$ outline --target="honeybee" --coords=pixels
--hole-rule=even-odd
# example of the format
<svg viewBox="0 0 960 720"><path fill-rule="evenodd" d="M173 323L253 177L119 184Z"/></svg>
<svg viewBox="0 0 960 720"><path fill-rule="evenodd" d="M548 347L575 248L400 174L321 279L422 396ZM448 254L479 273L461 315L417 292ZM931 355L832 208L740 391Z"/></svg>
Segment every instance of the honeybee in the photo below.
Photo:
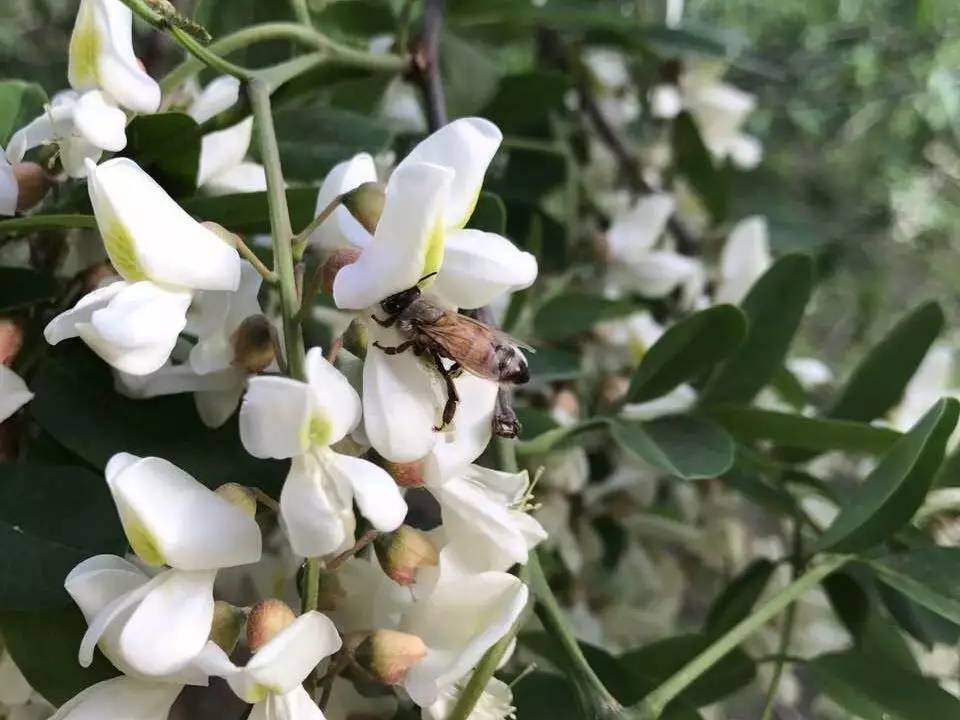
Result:
<svg viewBox="0 0 960 720"><path fill-rule="evenodd" d="M410 350L417 356L430 358L446 384L447 399L442 414L442 424L433 430L440 430L453 420L459 399L454 380L464 369L474 375L500 383L524 384L530 377L526 360L519 348L524 346L512 337L479 321L453 311L443 309L423 298L419 284L388 297L379 304L386 316L385 320L372 315L372 319L383 327L396 327L406 339L396 346L385 346L376 341L372 344L388 355L394 355ZM494 432L504 437L515 437L520 430L514 416L513 422L494 421ZM443 362L445 357L454 363L448 369Z"/></svg>

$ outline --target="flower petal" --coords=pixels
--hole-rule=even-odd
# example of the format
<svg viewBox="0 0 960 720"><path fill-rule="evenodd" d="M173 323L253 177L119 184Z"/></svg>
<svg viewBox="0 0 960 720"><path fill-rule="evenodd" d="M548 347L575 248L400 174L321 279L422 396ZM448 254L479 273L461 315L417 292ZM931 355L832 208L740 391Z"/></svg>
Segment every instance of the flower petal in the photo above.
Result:
<svg viewBox="0 0 960 720"><path fill-rule="evenodd" d="M667 296L680 286L698 277L701 267L697 260L669 251L652 251L628 266L624 266L617 276L625 286L648 298L658 298Z"/></svg>
<svg viewBox="0 0 960 720"><path fill-rule="evenodd" d="M203 136L201 143L201 152L197 180L197 185L202 187L222 173L241 164L246 155L251 141L253 125L253 118L249 117L244 120L232 126L222 130L211 132Z"/></svg>
<svg viewBox="0 0 960 720"><path fill-rule="evenodd" d="M59 103L55 102L46 108L43 113L24 126L19 129L11 136L7 146L6 155L11 164L21 161L27 151L37 146L50 143L57 139L69 135L73 128L73 116L76 99L71 98Z"/></svg>
<svg viewBox="0 0 960 720"><path fill-rule="evenodd" d="M87 559L78 564L67 576L64 583L65 589L81 610L88 622L118 598L146 584L149 580L143 571L124 559L113 555L98 555Z"/></svg>
<svg viewBox="0 0 960 720"><path fill-rule="evenodd" d="M536 259L532 254L520 250L508 240L496 234L472 229L465 229L449 233L446 238L443 264L431 290L455 307L471 309L483 306L505 293L529 287L537 277L538 268Z"/></svg>
<svg viewBox="0 0 960 720"><path fill-rule="evenodd" d="M33 398L33 393L29 391L23 379L7 366L0 364L0 423L5 420Z"/></svg>
<svg viewBox="0 0 960 720"><path fill-rule="evenodd" d="M121 654L134 670L147 676L164 676L181 670L205 647L212 624L214 610L213 587L216 571L188 572L174 569L166 571L155 578L156 583L135 609L120 633L119 646Z"/></svg>
<svg viewBox="0 0 960 720"><path fill-rule="evenodd" d="M293 379L277 376L258 376L250 379L240 410L240 437L245 448L253 457L284 459L302 454L308 450L312 395L309 385Z"/></svg>
<svg viewBox="0 0 960 720"><path fill-rule="evenodd" d="M607 232L607 247L612 259L626 263L632 263L642 259L654 246L665 230L669 219L675 211L676 203L671 195L659 193L642 196L628 212L615 220Z"/></svg>
<svg viewBox="0 0 960 720"><path fill-rule="evenodd" d="M125 130L127 119L125 113L109 100L101 91L93 90L85 93L81 96L74 109L74 123L78 131L90 144L102 149L116 152L125 148L127 140Z"/></svg>
<svg viewBox="0 0 960 720"><path fill-rule="evenodd" d="M79 92L101 88L123 107L136 112L153 113L159 108L161 93L159 86L142 68L134 53L132 45L132 11L119 0L82 0L70 41L68 75L71 86Z"/></svg>
<svg viewBox="0 0 960 720"><path fill-rule="evenodd" d="M197 98L192 102L187 110L187 114L199 124L203 123L236 104L239 99L240 85L240 80L226 74L216 78L207 84Z"/></svg>
<svg viewBox="0 0 960 720"><path fill-rule="evenodd" d="M398 166L395 173L414 163L429 163L450 168L456 173L444 211L444 223L447 228L461 228L466 224L472 214L479 196L487 169L502 140L502 134L497 126L484 118L468 117L455 120L436 131L415 146Z"/></svg>
<svg viewBox="0 0 960 720"><path fill-rule="evenodd" d="M421 360L409 352L388 356L381 350L369 345L363 368L363 406L364 428L370 442L380 455L392 462L411 462L425 457L437 443L438 435L433 429L438 420L438 397L432 372ZM396 337L383 332L379 337L385 338ZM387 340L383 343L388 346L397 344Z"/></svg>
<svg viewBox="0 0 960 720"><path fill-rule="evenodd" d="M140 459L125 452L112 457L106 468L107 482L116 504L131 547L144 562L151 565L167 564L182 570L204 570L242 565L259 561L261 554L261 539L259 527L254 520L228 501L202 485L187 473L164 459L151 457Z"/></svg>
<svg viewBox="0 0 960 720"><path fill-rule="evenodd" d="M264 700L256 704L247 720L325 720L325 715L302 686L298 686L284 695L271 694Z"/></svg>
<svg viewBox="0 0 960 720"><path fill-rule="evenodd" d="M498 389L497 383L464 372L455 382L460 401L452 430L442 434L424 464L424 475L426 483L430 487L439 485L476 460L488 445L492 434L492 419L495 408Z"/></svg>
<svg viewBox="0 0 960 720"><path fill-rule="evenodd" d="M326 446L338 441L354 429L359 424L361 413L361 404L360 397L343 374L335 366L325 359L320 348L314 347L306 354L306 371L312 399L311 442L316 445Z"/></svg>
<svg viewBox="0 0 960 720"><path fill-rule="evenodd" d="M268 687L273 694L286 694L298 687L321 660L340 650L341 640L336 627L330 619L315 610L302 614L257 651L246 667L247 674L262 686Z"/></svg>
<svg viewBox="0 0 960 720"><path fill-rule="evenodd" d="M0 149L0 216L11 216L15 215L19 196L19 186L12 166L1 148Z"/></svg>
<svg viewBox="0 0 960 720"><path fill-rule="evenodd" d="M317 197L315 216L319 215L335 198L367 182L375 182L377 178L376 168L372 157L366 153L361 153L334 166L327 175L322 184ZM371 235L345 207L340 206L310 235L309 243L328 251L352 246L365 247L371 241Z"/></svg>
<svg viewBox="0 0 960 720"><path fill-rule="evenodd" d="M407 513L407 506L399 489L393 479L385 470L364 459L332 452L329 468L331 475L341 474L344 482L349 483L353 491L353 495L362 515L379 531L392 531L401 525Z"/></svg>
<svg viewBox="0 0 960 720"><path fill-rule="evenodd" d="M224 170L208 179L202 188L208 195L219 195L243 193L262 192L267 189L266 177L264 167L257 163L244 161Z"/></svg>
<svg viewBox="0 0 960 720"><path fill-rule="evenodd" d="M206 427L214 429L221 427L233 414L239 406L245 385L242 378L229 389L200 391L194 393L194 400L196 409L201 420Z"/></svg>
<svg viewBox="0 0 960 720"><path fill-rule="evenodd" d="M61 313L52 319L46 326L44 330L45 339L49 344L54 345L66 339L78 337L77 325L83 323L89 323L95 311L106 306L120 292L132 284L121 281L112 283L91 292L81 298L74 307Z"/></svg>
<svg viewBox="0 0 960 720"><path fill-rule="evenodd" d="M235 291L240 283L241 264L237 251L214 233L193 219L146 173L129 158L115 158L97 166L89 163L88 189L99 229L112 264L126 280L150 279L157 282L194 289Z"/></svg>
<svg viewBox="0 0 960 720"><path fill-rule="evenodd" d="M317 557L336 552L352 541L355 525L355 519L352 506L352 492L349 480L340 473L332 472L330 457L335 454L328 450L321 450L294 457L280 496L281 513L291 546L295 553L307 557Z"/></svg>
<svg viewBox="0 0 960 720"><path fill-rule="evenodd" d="M22 705L28 702L34 692L26 680L8 652L0 651L0 705L15 706Z"/></svg>
<svg viewBox="0 0 960 720"><path fill-rule="evenodd" d="M121 676L98 683L87 688L60 707L50 720L103 720L107 718L123 718L123 720L166 720L173 703L182 690L182 685L151 681Z"/></svg>
<svg viewBox="0 0 960 720"><path fill-rule="evenodd" d="M369 307L395 293L414 286L427 274L438 271L443 257L444 230L442 217L453 176L451 169L424 163L408 163L394 171L387 188L384 208L374 237L356 262L341 269L334 278L333 293L337 306L342 309L360 309Z"/></svg>
<svg viewBox="0 0 960 720"><path fill-rule="evenodd" d="M737 304L744 298L751 287L772 264L766 220L761 216L752 216L737 223L732 230L721 252L720 267L721 279L716 292L716 302Z"/></svg>
<svg viewBox="0 0 960 720"><path fill-rule="evenodd" d="M454 582L440 581L426 599L413 605L404 619L401 629L422 638L428 649L426 656L410 668L403 684L415 704L426 706L434 703L441 688L459 679L475 665L487 650L507 632L519 616L527 602L528 589L516 576L499 572L486 572L459 578Z"/></svg>

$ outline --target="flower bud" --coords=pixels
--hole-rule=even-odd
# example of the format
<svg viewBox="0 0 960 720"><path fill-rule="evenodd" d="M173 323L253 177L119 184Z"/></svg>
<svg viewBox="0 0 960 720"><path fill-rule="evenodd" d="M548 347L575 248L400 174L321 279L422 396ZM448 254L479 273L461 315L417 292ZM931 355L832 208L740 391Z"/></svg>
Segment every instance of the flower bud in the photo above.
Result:
<svg viewBox="0 0 960 720"><path fill-rule="evenodd" d="M382 213L385 201L385 186L377 182L367 182L342 196L341 202L363 227L372 234L374 233Z"/></svg>
<svg viewBox="0 0 960 720"><path fill-rule="evenodd" d="M387 461L384 463L384 467L394 480L398 486L405 488L412 488L424 486L423 467L423 461L419 460L407 463L398 463Z"/></svg>
<svg viewBox="0 0 960 720"><path fill-rule="evenodd" d="M375 679L386 684L394 685L402 683L409 669L426 655L426 647L421 638L415 635L384 629L380 629L372 632L347 637L345 643L354 661Z"/></svg>
<svg viewBox="0 0 960 720"><path fill-rule="evenodd" d="M0 364L10 367L22 348L23 340L23 330L17 322L9 318L0 318Z"/></svg>
<svg viewBox="0 0 960 720"><path fill-rule="evenodd" d="M215 492L221 497L229 502L250 517L255 517L257 509L257 501L253 492L248 488L236 483L230 482L222 485L217 488Z"/></svg>
<svg viewBox="0 0 960 720"><path fill-rule="evenodd" d="M322 268L321 281L321 287L324 292L332 295L334 280L337 274L342 268L357 261L361 253L360 249L350 248L343 248L334 251L325 262Z"/></svg>
<svg viewBox="0 0 960 720"><path fill-rule="evenodd" d="M52 181L42 166L34 162L20 162L13 165L13 172L18 186L17 211L22 212L35 206L43 199L50 187Z"/></svg>
<svg viewBox="0 0 960 720"><path fill-rule="evenodd" d="M403 524L395 531L379 535L375 542L376 554L382 568L387 576L400 585L410 585L415 582L418 568L425 566L436 566L438 562L438 551L424 532Z"/></svg>
<svg viewBox="0 0 960 720"><path fill-rule="evenodd" d="M263 372L275 359L275 345L274 328L268 319L262 314L250 316L243 320L231 337L231 342L233 349L233 364L251 373Z"/></svg>
<svg viewBox="0 0 960 720"><path fill-rule="evenodd" d="M280 632L294 622L296 616L286 603L277 599L269 599L260 602L252 608L248 617L246 631L247 643L251 652L255 652L271 640Z"/></svg>
<svg viewBox="0 0 960 720"><path fill-rule="evenodd" d="M226 602L216 601L214 607L214 614L209 639L221 648L228 655L233 652L244 628L246 617L243 611Z"/></svg>

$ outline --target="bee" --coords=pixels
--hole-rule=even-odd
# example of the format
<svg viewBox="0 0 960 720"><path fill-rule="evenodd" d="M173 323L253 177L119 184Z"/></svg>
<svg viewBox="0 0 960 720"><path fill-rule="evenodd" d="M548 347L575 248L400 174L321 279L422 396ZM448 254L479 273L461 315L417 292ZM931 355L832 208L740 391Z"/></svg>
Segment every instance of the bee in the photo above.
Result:
<svg viewBox="0 0 960 720"><path fill-rule="evenodd" d="M526 360L519 348L524 346L514 338L477 320L442 308L423 298L419 284L389 296L379 304L387 317L383 319L371 314L372 319L383 327L396 327L406 339L396 346L385 346L375 341L373 345L388 355L395 355L410 350L417 356L429 358L444 381L447 397L442 416L442 424L433 430L440 430L453 420L460 399L453 381L464 369L474 375L500 383L525 384L530 377ZM495 417L493 430L502 437L515 437L519 431L519 424L514 417L509 423ZM444 357L454 363L448 369L443 362Z"/></svg>

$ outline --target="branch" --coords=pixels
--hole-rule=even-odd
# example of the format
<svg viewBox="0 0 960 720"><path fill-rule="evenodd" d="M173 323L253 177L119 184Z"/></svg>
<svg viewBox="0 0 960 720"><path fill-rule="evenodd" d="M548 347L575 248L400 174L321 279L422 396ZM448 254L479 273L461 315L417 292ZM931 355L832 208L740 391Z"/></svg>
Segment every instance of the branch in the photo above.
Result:
<svg viewBox="0 0 960 720"><path fill-rule="evenodd" d="M448 123L448 116L444 90L440 71L439 48L443 25L443 0L425 0L423 32L413 59L417 79L423 93L426 107L428 126L431 132L436 130Z"/></svg>

